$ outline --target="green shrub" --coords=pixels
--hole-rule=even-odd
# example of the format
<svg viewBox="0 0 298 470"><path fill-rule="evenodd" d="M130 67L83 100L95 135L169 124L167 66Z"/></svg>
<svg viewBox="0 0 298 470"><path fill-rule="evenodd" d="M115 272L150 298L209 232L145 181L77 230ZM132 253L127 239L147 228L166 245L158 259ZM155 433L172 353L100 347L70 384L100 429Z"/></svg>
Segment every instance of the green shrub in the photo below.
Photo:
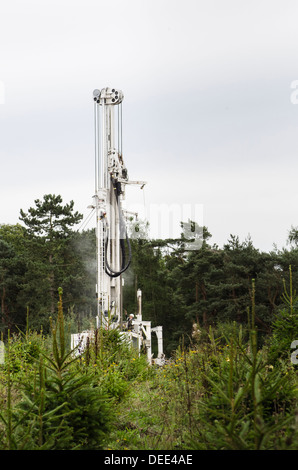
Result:
<svg viewBox="0 0 298 470"><path fill-rule="evenodd" d="M5 427L2 436L2 448L7 449L45 450L102 449L106 438L110 430L113 419L113 413L109 401L100 388L93 380L93 375L75 366L79 359L73 356L72 351L66 353L62 304L62 293L60 290L59 297L58 320L52 331L52 354L47 354L42 350L40 359L35 369L34 380L25 381L22 398L13 409L11 402L11 372L8 364L8 392L9 402L7 408L7 413L0 416Z"/></svg>
<svg viewBox="0 0 298 470"><path fill-rule="evenodd" d="M298 340L298 296L294 290L293 292L291 265L288 272L290 273L289 290L288 291L284 281L284 289L283 298L285 306L278 311L272 324L272 334L268 341L269 347L269 359L273 364L280 359L289 359L291 354L291 343L296 340Z"/></svg>
<svg viewBox="0 0 298 470"><path fill-rule="evenodd" d="M199 411L201 429L190 442L191 448L247 450L267 450L279 448L293 448L297 443L297 426L295 429L295 408L297 396L297 385L294 367L288 362L281 367L273 367L268 360L266 348L258 349L257 342L257 331L254 324L254 283L253 284L252 307L250 321L250 338L247 344L243 343L241 336L235 334L230 336L229 343L222 352L217 370L212 366L202 374L208 384L207 391Z"/></svg>
<svg viewBox="0 0 298 470"><path fill-rule="evenodd" d="M9 358L10 359L6 358L4 366L7 371L8 364L8 360L11 373L17 374L21 372L27 371L29 366L33 366L35 362L39 357L41 351L43 347L43 341L42 336L31 332L26 335L20 334L14 334L10 339L10 351Z"/></svg>
<svg viewBox="0 0 298 470"><path fill-rule="evenodd" d="M123 398L128 389L128 383L125 379L117 364L112 364L108 369L104 375L102 376L101 385L103 389L107 394L109 396L119 401L119 400Z"/></svg>

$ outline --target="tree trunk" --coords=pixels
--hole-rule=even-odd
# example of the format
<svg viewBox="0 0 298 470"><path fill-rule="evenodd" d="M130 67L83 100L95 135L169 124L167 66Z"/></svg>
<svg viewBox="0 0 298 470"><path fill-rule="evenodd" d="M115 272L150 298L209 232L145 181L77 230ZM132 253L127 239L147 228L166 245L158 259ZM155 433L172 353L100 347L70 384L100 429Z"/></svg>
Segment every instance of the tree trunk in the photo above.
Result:
<svg viewBox="0 0 298 470"><path fill-rule="evenodd" d="M208 327L207 318L207 312L205 309L203 312L203 325L206 329ZM201 286L201 291L203 296L203 300L207 300L207 295L204 283L202 283Z"/></svg>
<svg viewBox="0 0 298 470"><path fill-rule="evenodd" d="M51 254L49 255L50 271L49 277L50 289L50 297L51 301L50 310L52 317L55 313L55 303L56 305L55 299L54 282L55 278L53 268L52 266L53 262L53 255Z"/></svg>
<svg viewBox="0 0 298 470"><path fill-rule="evenodd" d="M4 325L5 323L5 289L3 286L2 290L1 301L1 309L2 321Z"/></svg>

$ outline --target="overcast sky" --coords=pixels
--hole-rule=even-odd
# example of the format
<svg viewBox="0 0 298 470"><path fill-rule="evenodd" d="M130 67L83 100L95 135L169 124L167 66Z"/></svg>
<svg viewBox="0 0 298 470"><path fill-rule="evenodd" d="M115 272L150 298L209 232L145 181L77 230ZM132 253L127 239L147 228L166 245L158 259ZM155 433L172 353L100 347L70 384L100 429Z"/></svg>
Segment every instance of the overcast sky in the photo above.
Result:
<svg viewBox="0 0 298 470"><path fill-rule="evenodd" d="M95 88L114 87L123 91L123 143L124 157L130 178L148 181L144 192L135 187L128 187L126 203L128 209L139 205L152 220L160 206L174 205L176 215L181 207L193 209L212 234L211 242L223 246L231 234L238 235L242 242L250 234L255 247L269 252L275 243L280 248L284 247L291 225L298 226L297 206L298 198L298 106L295 93L295 82L298 78L298 2L294 0L86 0L82 1L72 0L2 0L0 20L0 133L1 176L0 195L0 223L18 224L20 208L26 210L47 193L61 194L65 202L73 199L77 210L88 216L94 190L94 134L92 93Z"/></svg>

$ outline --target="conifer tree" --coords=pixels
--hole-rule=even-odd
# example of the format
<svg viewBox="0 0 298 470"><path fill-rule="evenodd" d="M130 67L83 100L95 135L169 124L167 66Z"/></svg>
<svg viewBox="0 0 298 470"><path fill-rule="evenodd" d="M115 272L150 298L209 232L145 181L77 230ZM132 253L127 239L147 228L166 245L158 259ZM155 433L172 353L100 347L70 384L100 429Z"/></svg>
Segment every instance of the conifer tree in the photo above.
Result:
<svg viewBox="0 0 298 470"><path fill-rule="evenodd" d="M28 270L27 282L28 290L36 290L38 299L44 298L45 299L49 298L49 303L44 304L45 310L50 310L48 313L54 314L56 304L55 293L59 285L65 287L70 280L72 271L71 267L74 263L73 254L69 249L69 245L72 233L72 228L82 220L82 215L76 211L74 213L74 202L63 205L62 197L59 195L48 194L44 196L42 201L38 199L35 200L35 207L30 207L26 214L21 208L20 213L20 218L24 223L26 227L27 237L28 242L27 246L31 254L30 264L32 269ZM37 298L33 294L32 299Z"/></svg>

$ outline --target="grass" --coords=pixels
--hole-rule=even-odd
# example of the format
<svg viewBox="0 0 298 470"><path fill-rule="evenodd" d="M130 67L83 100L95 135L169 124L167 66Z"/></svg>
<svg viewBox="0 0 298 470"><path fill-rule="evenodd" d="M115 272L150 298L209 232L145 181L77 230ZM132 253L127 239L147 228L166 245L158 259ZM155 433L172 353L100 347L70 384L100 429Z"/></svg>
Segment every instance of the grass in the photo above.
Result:
<svg viewBox="0 0 298 470"><path fill-rule="evenodd" d="M296 371L292 365L284 364L283 370L273 370L266 362L266 352L259 351L256 374L253 363L247 362L247 352L234 344L223 347L218 346L216 353L208 353L206 348L197 347L186 351L180 350L164 368L155 370L151 377L135 386L122 402L118 409L117 424L111 436L108 448L116 450L120 449L139 450L175 450L179 449L206 450L263 450L298 449L296 397L297 399Z"/></svg>

